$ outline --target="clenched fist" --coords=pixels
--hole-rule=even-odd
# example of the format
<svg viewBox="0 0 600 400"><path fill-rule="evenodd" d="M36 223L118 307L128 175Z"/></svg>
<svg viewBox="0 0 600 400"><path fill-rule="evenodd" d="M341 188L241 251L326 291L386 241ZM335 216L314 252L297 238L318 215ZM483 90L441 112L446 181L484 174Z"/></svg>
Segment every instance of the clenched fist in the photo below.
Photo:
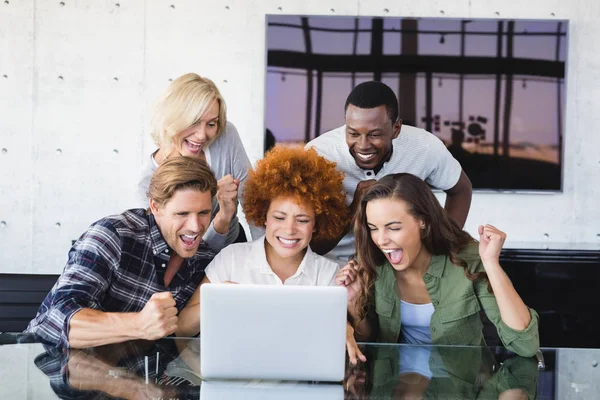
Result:
<svg viewBox="0 0 600 400"><path fill-rule="evenodd" d="M170 292L162 292L153 294L142 310L137 314L136 323L137 327L141 332L141 339L150 340L156 340L172 334L176 331L178 321L176 303Z"/></svg>
<svg viewBox="0 0 600 400"><path fill-rule="evenodd" d="M222 212L224 216L231 220L236 213L237 209L238 190L239 188L240 180L232 177L233 176L229 174L219 179L217 186L217 198L220 208L220 212Z"/></svg>

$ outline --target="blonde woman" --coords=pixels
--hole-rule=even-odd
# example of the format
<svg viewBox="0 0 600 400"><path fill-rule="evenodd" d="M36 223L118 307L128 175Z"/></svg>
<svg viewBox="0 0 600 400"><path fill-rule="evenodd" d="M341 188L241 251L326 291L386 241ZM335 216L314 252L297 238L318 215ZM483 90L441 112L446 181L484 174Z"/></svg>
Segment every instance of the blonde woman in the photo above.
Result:
<svg viewBox="0 0 600 400"><path fill-rule="evenodd" d="M210 227L203 238L215 252L238 240L245 241L245 235L236 215L238 200L240 196L251 165L234 124L227 121L225 101L213 81L193 73L188 73L174 80L158 100L154 108L152 119L152 137L159 148L146 159L139 185L140 196L147 208L147 194L150 178L158 166L165 160L172 157L183 156L204 159L214 172L218 182L218 193L214 200Z"/></svg>

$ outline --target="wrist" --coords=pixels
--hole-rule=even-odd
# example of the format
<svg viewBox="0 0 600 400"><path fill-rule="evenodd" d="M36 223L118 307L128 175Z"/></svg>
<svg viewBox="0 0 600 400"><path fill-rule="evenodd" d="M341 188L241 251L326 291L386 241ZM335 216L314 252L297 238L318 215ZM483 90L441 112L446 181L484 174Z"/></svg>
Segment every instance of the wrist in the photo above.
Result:
<svg viewBox="0 0 600 400"><path fill-rule="evenodd" d="M348 304L348 313L350 317L352 317L353 320L357 320L359 318L360 310L360 309L357 304L356 301L349 301Z"/></svg>
<svg viewBox="0 0 600 400"><path fill-rule="evenodd" d="M497 257L492 257L490 258L481 258L482 263L485 269L500 268L501 268Z"/></svg>
<svg viewBox="0 0 600 400"><path fill-rule="evenodd" d="M141 316L141 312L133 312L131 313L116 313L111 315L117 320L116 323L120 336L124 336L133 339L145 339L145 335L144 331L140 328L142 325Z"/></svg>
<svg viewBox="0 0 600 400"><path fill-rule="evenodd" d="M213 221L213 227L215 231L219 234L223 235L228 233L229 231L229 225L233 216L229 216L224 213L220 211L219 211L215 217Z"/></svg>

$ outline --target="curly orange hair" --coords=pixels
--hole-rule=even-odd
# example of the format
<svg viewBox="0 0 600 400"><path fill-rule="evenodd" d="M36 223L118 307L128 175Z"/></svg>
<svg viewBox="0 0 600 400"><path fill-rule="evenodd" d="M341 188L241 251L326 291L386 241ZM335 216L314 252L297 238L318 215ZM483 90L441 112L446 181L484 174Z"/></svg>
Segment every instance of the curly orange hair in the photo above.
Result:
<svg viewBox="0 0 600 400"><path fill-rule="evenodd" d="M335 169L336 164L322 157L313 149L306 150L301 147L288 147L278 145L269 151L263 159L258 161L255 169L251 171L245 185L242 200L242 207L248 221L256 226L264 226L268 209L272 200L278 197L287 196L294 198L301 204L310 205L314 211L316 223L314 237L321 239L327 239L338 237L343 231L349 217L349 210L345 201L345 192L342 185L345 174Z"/></svg>

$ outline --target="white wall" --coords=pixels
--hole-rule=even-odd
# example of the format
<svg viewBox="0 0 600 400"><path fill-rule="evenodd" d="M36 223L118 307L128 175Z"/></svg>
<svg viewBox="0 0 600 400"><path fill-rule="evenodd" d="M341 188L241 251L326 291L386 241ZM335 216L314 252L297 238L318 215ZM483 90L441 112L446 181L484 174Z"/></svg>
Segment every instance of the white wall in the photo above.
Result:
<svg viewBox="0 0 600 400"><path fill-rule="evenodd" d="M265 15L278 13L330 15L540 18L570 19L570 31L565 140L564 193L543 195L515 194L475 194L466 228L473 234L478 223L493 222L508 232L511 241L587 242L600 246L600 140L600 114L595 100L600 98L600 2L593 0L484 0L475 1L289 0L94 0L45 0L10 0L0 2L0 272L59 273L65 262L71 239L76 239L92 221L134 205L135 187L142 160L153 148L148 129L150 104L172 79L191 70L215 80L228 103L229 117L237 126L252 162L262 157L265 74Z"/></svg>

